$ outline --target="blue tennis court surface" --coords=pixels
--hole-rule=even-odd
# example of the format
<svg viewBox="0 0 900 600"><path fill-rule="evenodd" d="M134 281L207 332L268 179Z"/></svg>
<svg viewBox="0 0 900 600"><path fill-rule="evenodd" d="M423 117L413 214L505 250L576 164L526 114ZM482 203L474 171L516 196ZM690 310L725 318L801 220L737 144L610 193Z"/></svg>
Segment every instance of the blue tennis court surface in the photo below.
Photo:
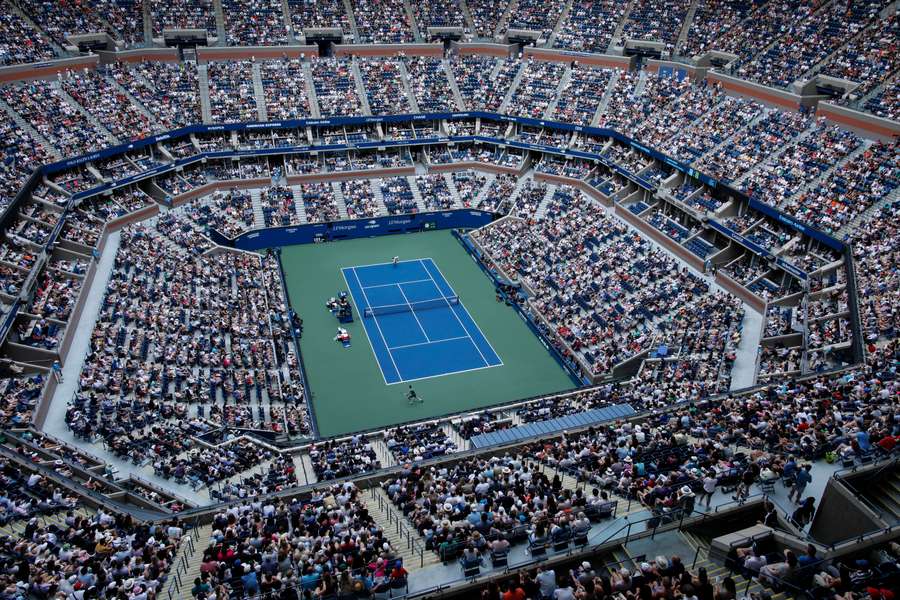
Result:
<svg viewBox="0 0 900 600"><path fill-rule="evenodd" d="M386 383L393 384L499 366L502 362L434 262L427 258L400 262L396 265L389 263L343 268L342 272Z"/></svg>

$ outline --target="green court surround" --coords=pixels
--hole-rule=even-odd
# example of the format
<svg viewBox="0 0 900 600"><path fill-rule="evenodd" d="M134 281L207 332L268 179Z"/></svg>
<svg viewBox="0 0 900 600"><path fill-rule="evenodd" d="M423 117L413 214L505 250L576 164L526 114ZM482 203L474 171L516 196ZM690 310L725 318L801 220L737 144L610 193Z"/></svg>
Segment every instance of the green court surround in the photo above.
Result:
<svg viewBox="0 0 900 600"><path fill-rule="evenodd" d="M496 301L492 283L449 231L428 232L284 247L281 259L291 305L305 322L301 346L320 436L326 437L460 412L574 388L574 383L514 309ZM359 318L346 327L352 336L352 348L346 349L333 340L338 326L337 319L324 307L327 299L346 289L340 268L388 261L396 254L401 260L432 257L504 363L499 367L420 380L412 384L425 403L410 406L405 397L407 386L403 384L386 386Z"/></svg>

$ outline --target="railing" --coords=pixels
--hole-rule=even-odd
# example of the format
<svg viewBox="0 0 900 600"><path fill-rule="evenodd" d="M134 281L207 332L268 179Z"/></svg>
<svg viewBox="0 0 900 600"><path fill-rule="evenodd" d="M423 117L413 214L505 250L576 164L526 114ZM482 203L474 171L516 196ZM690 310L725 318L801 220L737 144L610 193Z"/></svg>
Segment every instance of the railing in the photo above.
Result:
<svg viewBox="0 0 900 600"><path fill-rule="evenodd" d="M182 538L180 550L183 550L177 559L174 568L174 572L169 573L170 582L166 591L168 600L181 597L183 589L190 589L191 582L187 581L182 581L182 574L186 580L187 573L193 557L196 551L196 546L195 541L199 543L199 519L195 517L195 520Z"/></svg>
<svg viewBox="0 0 900 600"><path fill-rule="evenodd" d="M417 533L412 530L410 525L405 516L395 508L393 504L385 500L384 496L376 493L377 486L372 486L369 488L371 500L377 501L378 505L379 511L386 516L391 527L400 539L414 555L418 555L420 568L424 566L424 556L426 550Z"/></svg>

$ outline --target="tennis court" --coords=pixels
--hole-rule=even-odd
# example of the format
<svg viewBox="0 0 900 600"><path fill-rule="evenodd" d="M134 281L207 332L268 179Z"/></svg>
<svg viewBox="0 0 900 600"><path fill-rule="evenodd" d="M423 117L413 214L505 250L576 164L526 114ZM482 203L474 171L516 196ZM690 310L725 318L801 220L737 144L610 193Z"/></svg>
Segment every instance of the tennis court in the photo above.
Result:
<svg viewBox="0 0 900 600"><path fill-rule="evenodd" d="M503 363L431 257L391 263L385 263L343 268L342 272L385 382L388 385L501 366Z"/></svg>

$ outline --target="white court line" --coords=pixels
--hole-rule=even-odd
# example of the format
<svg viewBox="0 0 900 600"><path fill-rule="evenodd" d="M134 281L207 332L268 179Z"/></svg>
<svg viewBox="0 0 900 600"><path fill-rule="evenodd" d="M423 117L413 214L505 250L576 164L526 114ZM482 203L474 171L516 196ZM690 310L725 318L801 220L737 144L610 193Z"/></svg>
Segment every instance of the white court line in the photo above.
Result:
<svg viewBox="0 0 900 600"><path fill-rule="evenodd" d="M374 356L381 372L386 385L390 385L387 381L385 374L378 359L378 355L375 351L371 338L369 338L368 331L363 322L362 324ZM373 314L371 318L373 319L380 335L385 348L386 350L388 346L385 338L375 315ZM350 268L353 273L356 280L359 285L365 301L367 305L370 304L364 290L354 269ZM387 350L397 374L397 377L401 380L396 383L402 383L403 379L395 362L390 350ZM341 269L342 274L347 284L348 290L350 289L349 282L347 281L344 269Z"/></svg>
<svg viewBox="0 0 900 600"><path fill-rule="evenodd" d="M402 288L399 284L395 284L403 297L405 302L421 330L426 339L427 343L431 341L426 332L407 297L404 292ZM390 352L390 349L387 350ZM374 318L374 311L373 316Z"/></svg>
<svg viewBox="0 0 900 600"><path fill-rule="evenodd" d="M377 288L394 286L395 285L399 285L415 283L432 281L432 279L418 279L416 280L404 281L392 283L384 284L378 284L365 286L361 286L365 289Z"/></svg>
<svg viewBox="0 0 900 600"><path fill-rule="evenodd" d="M461 370L441 373L434 375L420 377L409 379L403 379L400 381L393 383L386 383L388 386L417 381L461 374L464 373L494 368L502 365L488 365Z"/></svg>
<svg viewBox="0 0 900 600"><path fill-rule="evenodd" d="M487 366L503 366L504 364L499 355L490 343L487 337L461 302L456 306L461 306L466 313L473 325L475 326L482 338L500 362L498 365L491 365L485 358L478 345L472 337L472 341ZM436 263L430 258L428 258L448 287L452 296L457 296L449 281L444 275ZM423 261L424 259L420 259L419 261L437 288L441 295L445 297L443 291L426 267ZM466 327L462 322L452 305L448 302L448 306L463 328L471 338L471 335Z"/></svg>
<svg viewBox="0 0 900 600"><path fill-rule="evenodd" d="M359 265L352 267L347 268L357 269L369 267L378 266L393 265L392 261L388 262L378 263L373 263L365 265ZM409 260L404 260L398 261L397 265L401 264L420 262L422 259L411 259ZM429 257L428 260L432 260Z"/></svg>
<svg viewBox="0 0 900 600"><path fill-rule="evenodd" d="M431 344L435 344L445 342L466 339L470 339L470 336L466 335L467 336L462 336L447 338L436 340L430 340L429 342L425 342L403 345L388 348L388 350L394 350L407 348L427 345Z"/></svg>

